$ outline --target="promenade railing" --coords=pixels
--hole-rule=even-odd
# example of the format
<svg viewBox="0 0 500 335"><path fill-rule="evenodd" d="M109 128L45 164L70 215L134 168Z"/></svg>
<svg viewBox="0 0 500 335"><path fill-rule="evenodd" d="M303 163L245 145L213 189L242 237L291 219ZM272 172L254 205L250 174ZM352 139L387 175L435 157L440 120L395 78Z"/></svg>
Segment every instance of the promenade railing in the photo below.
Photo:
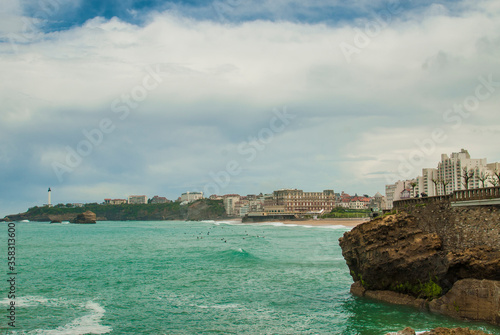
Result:
<svg viewBox="0 0 500 335"><path fill-rule="evenodd" d="M462 190L458 190L448 195L443 195L430 197L426 197L412 198L395 201L393 203L393 208L398 209L410 205L424 204L442 202L449 202L447 203L456 202L467 201L480 200L495 199L500 198L500 185L495 187L480 188L474 189Z"/></svg>

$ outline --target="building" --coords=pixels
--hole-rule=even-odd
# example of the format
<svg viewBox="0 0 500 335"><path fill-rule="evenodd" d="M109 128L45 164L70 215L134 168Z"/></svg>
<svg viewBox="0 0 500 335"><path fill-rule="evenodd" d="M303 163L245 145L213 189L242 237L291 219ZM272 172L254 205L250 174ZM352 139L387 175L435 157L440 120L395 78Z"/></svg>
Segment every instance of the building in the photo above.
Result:
<svg viewBox="0 0 500 335"><path fill-rule="evenodd" d="M203 199L203 192L185 192L187 193L183 193L180 198L181 203L189 203L193 202L197 200Z"/></svg>
<svg viewBox="0 0 500 335"><path fill-rule="evenodd" d="M421 183L419 186L420 189L425 195L430 196L436 196L438 195L437 190L437 180L438 170L435 168L423 168L422 171Z"/></svg>
<svg viewBox="0 0 500 335"><path fill-rule="evenodd" d="M273 191L272 204L265 204L265 211L271 213L270 211L277 213L281 213L282 210L285 213L300 214L330 212L336 207L336 198L333 190L325 190L322 192L306 192L296 189L281 189L283 190Z"/></svg>
<svg viewBox="0 0 500 335"><path fill-rule="evenodd" d="M128 200L126 199L104 199L104 204L107 205L114 205L127 204L128 202Z"/></svg>
<svg viewBox="0 0 500 335"><path fill-rule="evenodd" d="M150 203L153 204L161 204L171 202L170 200L169 200L165 197L160 197L157 195L154 196L154 197L150 199Z"/></svg>
<svg viewBox="0 0 500 335"><path fill-rule="evenodd" d="M236 209L236 205L240 200L241 199L240 195L236 194L228 194L223 196L223 201L224 207L226 211L226 214L230 216L238 216L240 215L239 210L237 213Z"/></svg>
<svg viewBox="0 0 500 335"><path fill-rule="evenodd" d="M456 190L460 190L468 188L480 188L479 174L482 172L486 173L487 167L486 159L471 159L470 155L467 150L463 149L457 153L453 153L449 156L443 153L441 157L441 162L438 163L437 175L441 185L438 186L438 191L440 195L449 194ZM463 177L465 169L467 172L472 171L474 174L470 181L466 184Z"/></svg>
<svg viewBox="0 0 500 335"><path fill-rule="evenodd" d="M423 177L416 177L418 178L402 181L400 180L393 184L386 185L386 209L392 209L394 201L415 197L420 194L421 186L423 183Z"/></svg>
<svg viewBox="0 0 500 335"><path fill-rule="evenodd" d="M128 197L128 203L131 204L147 204L148 200L147 196L145 195L132 195Z"/></svg>
<svg viewBox="0 0 500 335"><path fill-rule="evenodd" d="M362 197L358 196L354 196L356 197L352 197L349 202L349 209L357 210L361 210L368 209L370 204L371 198L363 196Z"/></svg>
<svg viewBox="0 0 500 335"><path fill-rule="evenodd" d="M234 210L234 215L239 215L237 216L243 217L248 213L249 209L249 201L247 197L241 197L240 200L235 203Z"/></svg>
<svg viewBox="0 0 500 335"><path fill-rule="evenodd" d="M374 196L374 197L370 199L369 208L373 210L374 211L379 211L383 210L387 208L386 199L381 193L377 192Z"/></svg>
<svg viewBox="0 0 500 335"><path fill-rule="evenodd" d="M426 168L422 169L422 175L410 180L403 181L399 181L391 185L386 185L386 194L387 208L392 209L393 205L393 201L422 196L435 196L446 195L458 190L470 189L495 186L500 184L500 163L495 163L487 164L486 158L478 159L472 159L468 151L462 148L460 152L452 153L449 157L446 153L441 155L441 160L438 164L437 168ZM467 184L465 175L469 175Z"/></svg>

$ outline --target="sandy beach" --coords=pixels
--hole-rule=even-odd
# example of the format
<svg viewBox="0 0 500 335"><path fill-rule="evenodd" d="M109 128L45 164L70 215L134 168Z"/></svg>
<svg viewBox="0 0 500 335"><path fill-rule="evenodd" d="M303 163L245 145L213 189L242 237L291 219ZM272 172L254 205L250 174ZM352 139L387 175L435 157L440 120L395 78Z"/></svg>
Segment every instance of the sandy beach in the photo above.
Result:
<svg viewBox="0 0 500 335"><path fill-rule="evenodd" d="M313 220L295 221L291 220L279 221L287 224L303 225L312 226L325 226L340 225L350 227L354 227L370 220L366 218L360 219L323 219Z"/></svg>
<svg viewBox="0 0 500 335"><path fill-rule="evenodd" d="M357 218L355 219L334 219L302 220L279 220L267 221L270 222L281 222L284 224L288 224L310 226L327 226L340 225L348 227L354 227L370 220L367 218ZM225 221L236 223L241 223L241 219L230 219Z"/></svg>

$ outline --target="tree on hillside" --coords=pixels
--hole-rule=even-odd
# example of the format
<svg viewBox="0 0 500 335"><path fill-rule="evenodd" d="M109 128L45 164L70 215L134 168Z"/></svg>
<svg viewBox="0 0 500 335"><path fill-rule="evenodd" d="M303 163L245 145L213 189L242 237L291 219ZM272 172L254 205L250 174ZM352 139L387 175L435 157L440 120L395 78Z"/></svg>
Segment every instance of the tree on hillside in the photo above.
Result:
<svg viewBox="0 0 500 335"><path fill-rule="evenodd" d="M492 181L495 186L500 186L500 171L498 170L494 170L496 171L493 171Z"/></svg>
<svg viewBox="0 0 500 335"><path fill-rule="evenodd" d="M417 183L415 182L411 182L410 185L412 188L412 196L415 197L415 188L417 185Z"/></svg>
<svg viewBox="0 0 500 335"><path fill-rule="evenodd" d="M485 188L485 182L489 180L490 176L487 172L481 171L483 172L478 173L478 178L481 182L482 184L482 188Z"/></svg>
<svg viewBox="0 0 500 335"><path fill-rule="evenodd" d="M462 177L464 181L463 183L466 189L468 190L469 188L469 184L470 180L474 177L475 173L476 172L472 169L469 170L467 167L463 167L462 170Z"/></svg>
<svg viewBox="0 0 500 335"><path fill-rule="evenodd" d="M434 184L435 190L435 194L436 196L439 195L438 192L438 184L440 184L440 179L438 178L433 179L435 178L431 179L431 180Z"/></svg>
<svg viewBox="0 0 500 335"><path fill-rule="evenodd" d="M440 181L443 189L443 195L446 195L447 194L446 189L447 185L448 185L452 182L449 180L445 180L443 179Z"/></svg>

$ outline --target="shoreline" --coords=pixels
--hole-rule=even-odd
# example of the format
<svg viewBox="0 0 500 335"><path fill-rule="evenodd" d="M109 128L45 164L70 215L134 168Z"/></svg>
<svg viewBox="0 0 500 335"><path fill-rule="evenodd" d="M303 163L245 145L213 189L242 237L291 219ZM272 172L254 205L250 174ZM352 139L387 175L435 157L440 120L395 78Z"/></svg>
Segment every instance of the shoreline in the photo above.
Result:
<svg viewBox="0 0 500 335"><path fill-rule="evenodd" d="M349 227L355 227L370 220L369 218L355 218L351 219L347 218L343 218L339 219L319 219L315 220L311 219L307 220L274 220L270 221L254 222L257 223L267 223L280 222L286 225L313 226L334 226L339 225ZM235 219L222 220L225 221L237 223L242 223L242 220L234 218Z"/></svg>
<svg viewBox="0 0 500 335"><path fill-rule="evenodd" d="M286 224L304 225L311 226L325 226L340 225L348 227L355 227L370 220L366 218L361 218L359 219L321 219L315 220L311 219L302 221L286 220L280 221Z"/></svg>

